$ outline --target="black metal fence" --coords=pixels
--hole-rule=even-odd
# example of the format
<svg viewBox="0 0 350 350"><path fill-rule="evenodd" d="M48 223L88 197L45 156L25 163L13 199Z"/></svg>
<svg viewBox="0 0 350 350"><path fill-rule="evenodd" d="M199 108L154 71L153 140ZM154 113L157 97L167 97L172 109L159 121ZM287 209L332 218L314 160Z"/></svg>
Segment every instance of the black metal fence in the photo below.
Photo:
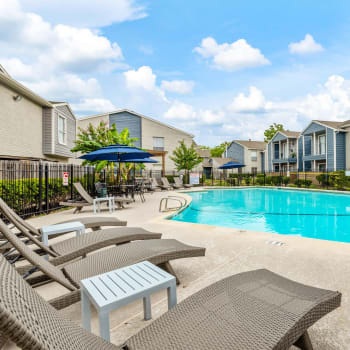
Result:
<svg viewBox="0 0 350 350"><path fill-rule="evenodd" d="M0 162L0 197L21 216L26 217L36 214L46 213L52 210L60 207L59 202L74 198L76 194L73 187L73 182L81 182L90 193L94 193L95 171L94 167L89 167L70 164L38 162L32 161L10 161L4 160ZM64 175L67 175L68 182L66 184L63 179Z"/></svg>
<svg viewBox="0 0 350 350"><path fill-rule="evenodd" d="M22 218L49 212L60 207L60 202L78 198L78 194L74 191L73 182L80 182L91 195L96 195L95 183L99 181L104 182L108 185L116 185L119 178L117 171L113 174L106 171L97 174L94 167L69 164L28 161L20 161L0 160L0 197L6 201ZM136 171L136 176L159 178L166 175L171 183L174 176L181 176L185 183L195 183L203 186L249 186L253 185L266 186L287 186L303 188L318 188L340 190L350 190L350 171L310 171L306 172L296 171L267 172L263 171L250 172L233 170L215 170L210 172L194 171L190 173L183 171L179 172L175 171L148 170ZM62 178L67 175L67 182Z"/></svg>

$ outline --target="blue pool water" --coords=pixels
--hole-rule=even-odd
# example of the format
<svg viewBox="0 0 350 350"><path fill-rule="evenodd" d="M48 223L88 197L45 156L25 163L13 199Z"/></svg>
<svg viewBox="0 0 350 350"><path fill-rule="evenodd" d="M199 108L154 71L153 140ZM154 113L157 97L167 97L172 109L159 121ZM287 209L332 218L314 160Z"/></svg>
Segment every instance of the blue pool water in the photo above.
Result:
<svg viewBox="0 0 350 350"><path fill-rule="evenodd" d="M294 235L343 242L350 242L350 195L293 190L249 188L228 190L220 189L203 192L193 192L188 194L194 199L190 206L182 212L172 218L172 220L251 230Z"/></svg>

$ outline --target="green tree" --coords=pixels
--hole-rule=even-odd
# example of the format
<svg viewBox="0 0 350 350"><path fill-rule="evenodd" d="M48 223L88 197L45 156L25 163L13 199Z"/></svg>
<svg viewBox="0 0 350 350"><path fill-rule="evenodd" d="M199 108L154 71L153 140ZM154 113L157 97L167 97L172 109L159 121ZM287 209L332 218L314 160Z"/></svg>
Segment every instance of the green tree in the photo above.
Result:
<svg viewBox="0 0 350 350"><path fill-rule="evenodd" d="M174 150L172 156L170 156L170 158L175 164L178 171L182 170L186 170L186 176L190 170L191 171L196 165L200 164L202 160L196 151L193 144L190 146L188 148L185 144L183 140L179 142L179 146Z"/></svg>
<svg viewBox="0 0 350 350"><path fill-rule="evenodd" d="M226 147L228 147L230 143L226 141L219 145L212 148L211 147L210 153L211 151L211 157L221 157L223 153L226 149Z"/></svg>
<svg viewBox="0 0 350 350"><path fill-rule="evenodd" d="M264 137L265 135L264 141L267 143L273 138L276 133L276 132L280 131L284 131L284 128L282 124L273 123L269 128L264 131Z"/></svg>
<svg viewBox="0 0 350 350"><path fill-rule="evenodd" d="M134 146L134 142L138 140L137 138L130 138L129 130L126 127L122 132L118 132L114 123L110 128L106 122L102 122L97 126L95 127L90 123L86 130L79 128L79 133L75 142L75 146L70 150L73 152L80 152L84 154L97 150L103 147L115 144L121 144L125 145ZM84 159L83 165L90 164L96 166L96 171L99 172L105 168L109 169L113 175L114 164L113 162L105 161L98 161L92 162ZM126 168L124 169L130 171L130 167L127 162L126 164L121 165L121 169Z"/></svg>

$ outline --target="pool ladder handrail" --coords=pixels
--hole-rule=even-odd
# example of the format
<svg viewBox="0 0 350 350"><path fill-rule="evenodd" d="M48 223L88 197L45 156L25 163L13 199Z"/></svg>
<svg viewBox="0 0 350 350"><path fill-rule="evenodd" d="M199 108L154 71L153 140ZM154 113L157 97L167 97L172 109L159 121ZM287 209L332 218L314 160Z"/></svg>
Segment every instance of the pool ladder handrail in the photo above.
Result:
<svg viewBox="0 0 350 350"><path fill-rule="evenodd" d="M178 196L169 195L169 196L162 198L160 202L159 208L159 212L166 212L174 210L180 210L187 206L187 202L186 198ZM169 200L172 200L177 201L180 205L176 207L173 207L169 208L168 205ZM164 201L165 203L165 205L163 209L162 210L162 205Z"/></svg>

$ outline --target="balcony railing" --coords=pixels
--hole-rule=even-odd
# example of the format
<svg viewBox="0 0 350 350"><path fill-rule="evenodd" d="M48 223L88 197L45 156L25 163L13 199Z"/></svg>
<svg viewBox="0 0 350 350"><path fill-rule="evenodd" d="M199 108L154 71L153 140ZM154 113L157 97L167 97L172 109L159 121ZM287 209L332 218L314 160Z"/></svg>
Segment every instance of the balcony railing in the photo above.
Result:
<svg viewBox="0 0 350 350"><path fill-rule="evenodd" d="M153 150L158 151L164 151L164 147L153 147Z"/></svg>

